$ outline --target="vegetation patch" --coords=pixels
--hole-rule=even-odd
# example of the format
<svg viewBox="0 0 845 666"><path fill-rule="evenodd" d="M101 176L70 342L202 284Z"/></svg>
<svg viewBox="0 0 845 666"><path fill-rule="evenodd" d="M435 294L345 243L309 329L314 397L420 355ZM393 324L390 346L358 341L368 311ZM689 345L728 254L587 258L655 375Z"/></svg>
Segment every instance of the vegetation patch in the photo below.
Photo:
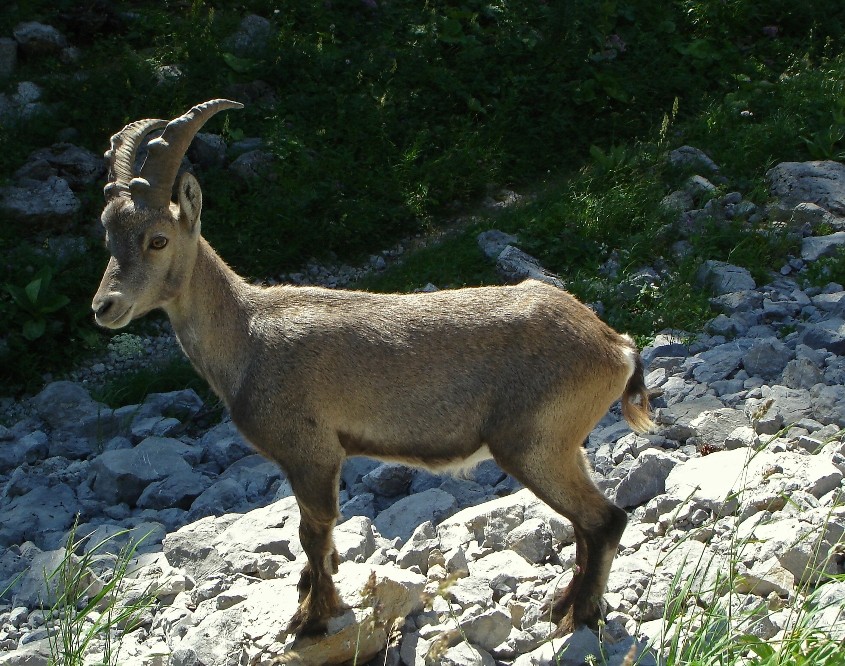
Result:
<svg viewBox="0 0 845 666"><path fill-rule="evenodd" d="M247 103L243 111L212 121L206 131L222 134L229 145L258 136L274 160L264 179L246 182L219 166L198 173L205 192L204 235L237 272L258 279L296 270L313 257L354 262L412 235L438 230L477 205L492 186L542 192L536 204L494 219L585 298L602 301L611 322L645 336L665 326L695 327L707 310L689 289L697 258L740 258L758 277L778 265L791 246L748 229L720 229L721 238L690 239L697 252L684 262L673 262L658 202L690 173L666 170L662 157L668 149L689 143L707 152L720 166L725 185L765 204L764 172L780 160L839 158L845 149L845 63L836 46L845 34L845 14L837 0L808 3L743 1L507 3L478 0L368 3L352 0L282 5L256 0L232 6L215 3L80 3L35 1L11 6L0 18L0 32L8 36L20 22L38 20L56 27L78 51L75 59L25 56L0 91L13 96L22 80L40 85L45 112L27 120L0 122L0 184L7 184L32 152L62 139L100 154L114 131L138 117L174 117L199 101L223 95ZM0 378L9 392L31 391L106 345L109 334L93 327L89 303L106 260L96 223L103 203L99 182L75 192L83 205L61 230L0 224L0 320ZM361 286L390 289L489 283L496 278L473 252L469 233L426 251L389 276ZM622 277L663 259L661 293L642 291L624 297L598 268L614 257ZM268 29L245 49L233 37L248 14L260 17ZM49 251L59 235L75 238L80 249L67 255Z"/></svg>

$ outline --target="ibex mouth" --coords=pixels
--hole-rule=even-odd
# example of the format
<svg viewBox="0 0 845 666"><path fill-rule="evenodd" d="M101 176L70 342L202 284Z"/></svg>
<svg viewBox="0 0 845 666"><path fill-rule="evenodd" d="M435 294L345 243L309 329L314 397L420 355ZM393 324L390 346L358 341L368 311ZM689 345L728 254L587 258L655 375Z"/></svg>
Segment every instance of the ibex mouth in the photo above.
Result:
<svg viewBox="0 0 845 666"><path fill-rule="evenodd" d="M95 313L95 322L100 326L111 329L118 329L124 327L132 321L133 317L133 312L134 306L130 306L115 316L116 311L114 307Z"/></svg>

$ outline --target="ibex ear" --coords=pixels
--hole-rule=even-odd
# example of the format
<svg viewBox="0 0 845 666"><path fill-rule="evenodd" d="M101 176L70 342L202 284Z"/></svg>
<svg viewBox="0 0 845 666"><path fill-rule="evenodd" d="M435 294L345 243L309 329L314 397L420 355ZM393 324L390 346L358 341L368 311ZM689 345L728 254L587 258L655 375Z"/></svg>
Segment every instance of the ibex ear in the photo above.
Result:
<svg viewBox="0 0 845 666"><path fill-rule="evenodd" d="M202 205L202 195L200 185L194 176L188 172L184 172L179 178L177 186L177 198L180 211L180 221L190 232L199 231L199 224Z"/></svg>

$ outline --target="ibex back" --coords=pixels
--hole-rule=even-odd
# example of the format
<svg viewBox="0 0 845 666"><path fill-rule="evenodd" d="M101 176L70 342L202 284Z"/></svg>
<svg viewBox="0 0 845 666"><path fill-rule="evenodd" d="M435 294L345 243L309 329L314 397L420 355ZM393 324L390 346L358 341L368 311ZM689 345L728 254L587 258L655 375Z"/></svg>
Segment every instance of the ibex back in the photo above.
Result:
<svg viewBox="0 0 845 666"><path fill-rule="evenodd" d="M614 401L621 397L624 416L637 431L651 427L641 361L631 339L610 329L593 312L564 291L533 280L514 286L447 290L428 294L390 295L289 286L262 288L246 283L229 268L200 235L201 190L188 172L176 178L182 157L196 132L216 111L243 106L223 99L198 105L173 121L145 120L132 123L112 138L103 222L111 257L92 305L98 324L117 329L155 308L164 309L187 356L227 406L236 425L255 448L278 463L287 474L301 510L300 536L307 559L299 584L300 605L288 628L297 634L322 632L339 603L331 576L339 563L331 535L338 513L338 488L341 466L348 455L365 455L439 470L490 457L574 525L577 566L569 586L552 601L551 613L563 631L599 621L601 600L613 558L626 523L626 513L607 500L593 483L580 445ZM135 175L137 151L147 135L158 129L164 132L149 143L149 154L139 174Z"/></svg>

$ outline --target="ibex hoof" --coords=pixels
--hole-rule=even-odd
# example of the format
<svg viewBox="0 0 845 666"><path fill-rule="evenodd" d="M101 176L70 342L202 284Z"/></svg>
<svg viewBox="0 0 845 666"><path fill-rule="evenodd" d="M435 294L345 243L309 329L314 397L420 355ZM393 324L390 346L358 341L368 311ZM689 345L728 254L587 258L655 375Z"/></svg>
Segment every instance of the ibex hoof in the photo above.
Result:
<svg viewBox="0 0 845 666"><path fill-rule="evenodd" d="M568 592L563 593L545 602L541 609L542 617L549 620L554 623L559 623L567 616L572 617L573 603L572 594Z"/></svg>
<svg viewBox="0 0 845 666"><path fill-rule="evenodd" d="M576 613L574 608L570 608L561 618L553 620L557 623L557 627L553 634L554 639L562 636L573 633L580 627L585 626L593 630L597 629L602 618L602 614L598 608L591 612L586 614L582 613Z"/></svg>
<svg viewBox="0 0 845 666"><path fill-rule="evenodd" d="M287 634L299 637L324 635L327 630L327 618L312 615L303 613L301 606L296 612L288 624L286 630Z"/></svg>
<svg viewBox="0 0 845 666"><path fill-rule="evenodd" d="M568 612L564 617L559 620L556 628L552 635L552 638L559 638L572 633L578 628L578 624L573 616L572 612Z"/></svg>

